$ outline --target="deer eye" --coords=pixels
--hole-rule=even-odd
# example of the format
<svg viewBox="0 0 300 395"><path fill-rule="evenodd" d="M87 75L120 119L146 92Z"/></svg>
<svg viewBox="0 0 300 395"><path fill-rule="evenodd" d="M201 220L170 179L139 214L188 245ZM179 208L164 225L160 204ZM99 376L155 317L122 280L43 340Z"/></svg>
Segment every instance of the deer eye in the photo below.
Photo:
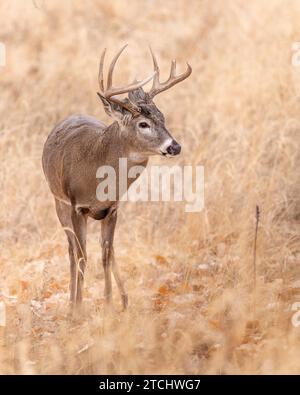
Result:
<svg viewBox="0 0 300 395"><path fill-rule="evenodd" d="M146 122L140 122L138 125L139 127L145 129L146 128L150 128L150 125Z"/></svg>

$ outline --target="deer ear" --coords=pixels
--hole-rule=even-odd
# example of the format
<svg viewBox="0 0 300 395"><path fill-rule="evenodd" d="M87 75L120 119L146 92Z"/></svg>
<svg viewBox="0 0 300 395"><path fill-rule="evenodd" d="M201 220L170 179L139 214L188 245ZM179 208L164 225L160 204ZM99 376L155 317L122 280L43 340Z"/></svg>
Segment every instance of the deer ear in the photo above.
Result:
<svg viewBox="0 0 300 395"><path fill-rule="evenodd" d="M103 105L105 112L110 116L112 116L113 110L113 103L112 103L98 92L97 93L97 94L99 97Z"/></svg>
<svg viewBox="0 0 300 395"><path fill-rule="evenodd" d="M122 119L128 112L122 107L106 98L98 92L97 93L97 94L102 102L105 112L110 116L117 119L118 120L122 120Z"/></svg>

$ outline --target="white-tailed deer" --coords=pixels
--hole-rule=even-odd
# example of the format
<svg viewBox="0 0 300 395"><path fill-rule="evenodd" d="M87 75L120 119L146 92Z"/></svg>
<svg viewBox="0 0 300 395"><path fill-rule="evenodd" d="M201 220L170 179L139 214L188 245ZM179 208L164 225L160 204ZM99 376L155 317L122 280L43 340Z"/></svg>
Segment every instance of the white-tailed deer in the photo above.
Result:
<svg viewBox="0 0 300 395"><path fill-rule="evenodd" d="M109 68L106 87L104 86L103 69L105 49L101 57L99 71L100 98L108 115L115 117L115 122L108 126L95 118L85 115L73 115L56 125L50 134L44 146L42 161L45 175L51 191L54 196L57 214L61 224L64 228L68 239L71 277L70 286L70 300L73 305L82 303L84 273L87 259L86 250L86 230L88 217L101 221L102 245L102 256L105 278L105 299L109 304L112 298L111 269L122 297L123 308L127 308L128 298L114 257L113 242L119 197L119 158L128 158L128 170L138 164L145 167L148 161L149 156L154 154L175 156L180 153L181 147L172 137L165 125L165 118L153 101L154 96L187 78L193 72L189 64L184 74L176 75L176 64L173 60L169 79L162 84L159 80L159 68L155 57L151 49L155 73L141 82L136 81L124 87L113 87L112 80L115 65L126 44L113 59ZM116 170L117 197L115 201L99 201L96 196L96 191L99 181L96 177L97 168L104 165L111 166ZM141 88L153 78L152 89L147 93ZM122 100L115 97L128 92L128 97ZM134 179L126 180L128 188Z"/></svg>

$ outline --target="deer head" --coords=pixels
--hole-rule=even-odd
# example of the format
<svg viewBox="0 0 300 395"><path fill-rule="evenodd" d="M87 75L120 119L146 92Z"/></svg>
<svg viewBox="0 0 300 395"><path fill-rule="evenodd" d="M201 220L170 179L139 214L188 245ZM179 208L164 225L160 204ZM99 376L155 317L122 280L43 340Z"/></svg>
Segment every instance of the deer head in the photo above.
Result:
<svg viewBox="0 0 300 395"><path fill-rule="evenodd" d="M172 61L170 75L168 79L162 83L159 80L160 71L155 57L150 47L154 68L154 73L142 81L135 81L127 86L117 87L113 87L112 82L113 73L115 65L119 57L127 45L125 45L116 55L111 62L108 73L106 89L104 86L103 69L106 50L103 51L100 62L99 73L99 81L100 93L98 92L100 98L108 115L116 119L120 128L127 138L130 145L135 151L144 155L151 155L155 154L175 156L180 153L181 147L173 138L165 125L165 119L163 113L158 109L153 100L156 95L168 89L187 78L191 74L192 70L191 66L187 63L187 70L180 75L176 75L176 64L175 60ZM152 89L148 92L145 92L142 87L153 79ZM123 100L115 97L128 92L128 97Z"/></svg>

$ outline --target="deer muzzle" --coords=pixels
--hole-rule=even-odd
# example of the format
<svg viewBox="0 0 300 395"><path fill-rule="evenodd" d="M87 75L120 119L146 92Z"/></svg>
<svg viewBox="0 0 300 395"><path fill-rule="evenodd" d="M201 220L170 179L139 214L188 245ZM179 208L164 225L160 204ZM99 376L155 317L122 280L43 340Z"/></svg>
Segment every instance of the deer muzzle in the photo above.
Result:
<svg viewBox="0 0 300 395"><path fill-rule="evenodd" d="M172 143L168 146L166 150L167 154L169 154L171 156L175 156L179 154L180 154L181 150L181 146L174 140L172 140Z"/></svg>

